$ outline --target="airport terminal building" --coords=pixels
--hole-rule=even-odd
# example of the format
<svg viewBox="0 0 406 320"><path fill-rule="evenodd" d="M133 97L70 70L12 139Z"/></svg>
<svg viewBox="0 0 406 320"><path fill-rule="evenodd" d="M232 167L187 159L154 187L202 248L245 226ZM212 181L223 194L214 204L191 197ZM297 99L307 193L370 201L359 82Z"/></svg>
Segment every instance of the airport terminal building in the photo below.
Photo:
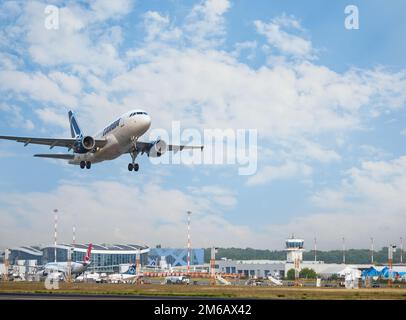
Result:
<svg viewBox="0 0 406 320"><path fill-rule="evenodd" d="M137 253L140 255L140 262L142 266L154 266L159 267L164 262L165 266L169 267L181 267L187 265L187 249L183 248L150 248L146 246L131 244L115 244L111 245L103 244L93 244L91 255L91 264L88 269L90 271L112 273L120 272L120 265L136 264ZM22 246L9 249L8 261L10 265L20 266L29 269L44 265L49 262L64 262L68 261L68 256L71 251L72 261L83 261L87 251L88 244L57 244L56 249L54 245L36 246ZM204 264L204 249L191 249L191 265L200 265Z"/></svg>
<svg viewBox="0 0 406 320"><path fill-rule="evenodd" d="M59 262L64 262L68 261L68 253L72 252L72 261L83 261L87 251L88 244L58 244L55 249L55 245L41 246L24 246L9 249L9 255L8 260L11 265L29 266L31 267L40 266L50 262L58 261ZM149 247L145 246L130 244L116 244L112 245L100 244L93 244L91 256L91 264L88 270L100 272L118 272L120 264L136 264L136 255L140 254L140 264L145 266L148 262ZM55 257L55 250L56 252L56 260Z"/></svg>

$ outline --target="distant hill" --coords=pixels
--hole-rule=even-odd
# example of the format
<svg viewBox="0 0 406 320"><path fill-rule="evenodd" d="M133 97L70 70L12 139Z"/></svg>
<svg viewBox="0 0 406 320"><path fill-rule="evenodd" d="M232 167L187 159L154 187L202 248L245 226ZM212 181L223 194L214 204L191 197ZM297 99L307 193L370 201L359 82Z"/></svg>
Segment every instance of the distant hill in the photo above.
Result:
<svg viewBox="0 0 406 320"><path fill-rule="evenodd" d="M255 249L251 248L219 248L216 257L217 260L223 257L235 260L260 260L264 259L269 260L286 260L286 251L281 250L277 251ZM346 251L346 263L351 264L365 264L370 263L370 250L366 249L350 249ZM342 250L332 250L330 251L317 251L317 260L327 263L342 263ZM374 251L374 262L380 264L387 264L388 254L388 248L384 247L379 251ZM306 251L302 254L305 261L314 260L314 251ZM210 259L210 247L205 250L205 262L208 263ZM397 250L394 256L394 263L400 262L400 250Z"/></svg>

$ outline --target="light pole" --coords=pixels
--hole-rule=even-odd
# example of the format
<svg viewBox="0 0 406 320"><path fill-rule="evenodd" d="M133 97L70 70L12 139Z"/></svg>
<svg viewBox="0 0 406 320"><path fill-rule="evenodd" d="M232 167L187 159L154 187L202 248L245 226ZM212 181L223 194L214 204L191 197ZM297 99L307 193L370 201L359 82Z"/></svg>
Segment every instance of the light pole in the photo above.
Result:
<svg viewBox="0 0 406 320"><path fill-rule="evenodd" d="M318 261L317 260L317 240L315 236L314 241L314 262Z"/></svg>
<svg viewBox="0 0 406 320"><path fill-rule="evenodd" d="M214 285L216 284L215 265L215 257L218 248L214 247L212 247L211 250L210 267L211 284Z"/></svg>
<svg viewBox="0 0 406 320"><path fill-rule="evenodd" d="M345 257L346 259L345 254L345 248L346 250L345 245L345 239L343 236L342 241L342 247L343 259L343 263L344 265L346 261Z"/></svg>
<svg viewBox="0 0 406 320"><path fill-rule="evenodd" d="M393 261L393 253L394 253L396 249L396 245L392 245L391 243L388 248L388 256L389 272L388 283L388 287L392 287L393 279L392 280L393 273L392 275Z"/></svg>
<svg viewBox="0 0 406 320"><path fill-rule="evenodd" d="M370 251L371 257L371 264L374 264L374 239L375 238L371 237L371 253Z"/></svg>
<svg viewBox="0 0 406 320"><path fill-rule="evenodd" d="M57 212L58 214L58 209L54 209L54 262L57 262L57 229L58 217Z"/></svg>
<svg viewBox="0 0 406 320"><path fill-rule="evenodd" d="M191 211L187 211L187 250L187 274L191 273L190 272L190 267L191 249L191 243L190 232L191 216L192 212Z"/></svg>

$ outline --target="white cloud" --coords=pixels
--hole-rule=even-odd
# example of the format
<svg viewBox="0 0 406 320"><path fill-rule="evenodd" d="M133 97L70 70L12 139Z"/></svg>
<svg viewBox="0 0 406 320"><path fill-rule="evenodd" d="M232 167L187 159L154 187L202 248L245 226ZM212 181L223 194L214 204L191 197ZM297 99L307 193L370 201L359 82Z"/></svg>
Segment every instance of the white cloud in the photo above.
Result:
<svg viewBox="0 0 406 320"><path fill-rule="evenodd" d="M71 94L78 94L81 92L82 88L81 82L79 78L75 76L70 75L61 72L55 71L56 72L52 72L48 75L50 79L54 80L58 85L66 91Z"/></svg>
<svg viewBox="0 0 406 320"><path fill-rule="evenodd" d="M228 0L205 0L194 6L187 18L187 22L184 28L187 33L189 39L193 45L202 48L215 47L222 43L225 35L224 14L230 9L231 5Z"/></svg>
<svg viewBox="0 0 406 320"><path fill-rule="evenodd" d="M351 130L363 128L372 118L404 107L406 99L406 71L393 72L383 68L369 69L351 68L340 73L315 62L315 49L297 19L283 15L267 22L256 21L254 27L266 38L268 61L274 61L254 68L240 60L242 52L253 56L262 43L249 40L236 44L232 53L220 46L226 39L226 15L231 6L229 1L200 1L181 23L167 14L149 11L144 16L145 41L129 43L129 47L121 48L127 30L113 24L131 10L130 1L95 1L86 6L71 2L61 8L60 30L44 30L44 3L31 2L23 6L1 5L0 16L5 16L4 8L9 8L16 20L15 24L0 31L0 46L13 48L17 54L0 54L0 89L3 98L23 100L29 109L39 107L35 111L43 123L52 123L67 130L66 108L78 110L80 123L89 131L99 129L116 116L135 107L145 108L153 116L153 127L170 127L172 120L182 120L182 126L194 126L200 128L258 128L260 143L275 145L275 150L262 154L268 156L258 174L247 180L247 185L260 185L282 179L308 179L319 164L330 164L343 158L333 144L320 143L318 139L345 142L343 136L351 134ZM394 187L372 177L362 177L374 164L364 163L361 169L351 172L348 190L346 180L338 190L326 190L315 195L313 201L326 212L306 217L301 217L283 225L270 227L271 232L253 234L248 228L231 224L212 211L214 207L233 208L236 204L236 194L224 188L211 186L192 190L192 195L151 185L146 189L130 186L135 196L147 199L146 209L135 206L129 197L124 204L99 196L107 188L120 197L128 194L128 185L101 184L64 185L52 193L53 204L64 206L72 212L76 210L71 203L58 201L64 192L80 199L80 212L91 212L82 225L89 230L89 239L114 231L112 239L138 242L144 239L155 243L154 237L178 234L183 225L180 217L171 215L188 207L210 213L205 220L198 218L200 243L217 236L220 244L238 245L235 239L244 245L271 246L267 234L278 240L296 230L307 230L306 237L314 232L327 235L332 225L343 226L351 220L352 237L357 238L356 227L367 217L355 215L354 203L346 201L356 186L365 190L358 197L377 192L385 194ZM22 199L12 194L14 212L29 220L40 239L45 227L35 219L33 214L17 206ZM120 210L119 221L112 227L100 224L100 230L91 230L92 220L111 221L109 214ZM32 193L33 202L26 205L36 214L43 213L44 194ZM161 208L156 198L158 193L169 203L175 198L182 203ZM7 209L4 220L12 227L15 217ZM388 230L397 230L390 220ZM137 226L138 220L152 222ZM26 128L34 126L26 119ZM399 216L392 215L393 221L399 221ZM382 171L385 164L375 164ZM25 63L29 64L31 69L23 69ZM373 216L379 223L384 218ZM374 211L375 207L368 207L364 210ZM164 237L173 241L178 237ZM156 215L157 220L147 220ZM366 153L374 150L363 148ZM22 230L16 223L15 230ZM367 192L368 187L375 190ZM397 203L395 196L391 201Z"/></svg>
<svg viewBox="0 0 406 320"><path fill-rule="evenodd" d="M182 247L186 245L186 210L193 211L192 222L193 245L197 247L201 246L222 245L242 245L254 243L253 233L246 227L233 224L221 217L209 194L213 192L218 193L218 189L210 187L206 190L208 194L196 195L192 196L175 189L166 190L154 184L148 184L141 187L131 184L126 184L115 182L99 181L92 183L63 183L55 190L48 192L32 192L24 195L17 193L1 193L0 197L2 205L0 209L3 231L0 235L0 244L4 246L30 244L34 241L42 243L50 243L53 208L59 208L59 241L66 242L71 238L70 229L75 222L77 229L77 241L84 242L118 242L146 244L152 246L158 243L165 245ZM109 196L105 197L107 189Z"/></svg>
<svg viewBox="0 0 406 320"><path fill-rule="evenodd" d="M321 133L351 130L360 126L376 111L390 110L406 102L406 77L404 72L392 73L382 69L372 70L351 69L341 74L307 61L293 64L287 62L271 67L265 66L255 69L239 61L234 51L229 53L204 46L205 50L197 43L184 46L184 40L191 36L201 40L207 35L214 35L217 40L225 36L224 15L230 8L229 1L203 1L193 7L184 25L174 26L169 17L150 10L144 16L148 41L128 50L125 55L127 60L120 59L116 36L107 37L101 42L88 30L94 30L96 35L105 28L96 24L97 18L88 19L95 8L86 9L78 5L62 7L61 28L57 33L43 30L43 5L35 2L26 6L22 20L29 31L26 39L29 50L38 49L39 55L32 55L32 59L46 66L64 65L68 71L64 72L56 71L49 74L20 72L0 74L0 82L3 91L23 92L39 102L55 102L59 110L62 106L75 109L80 98L80 111L87 122L100 126L105 125L108 120L107 116L117 116L121 111L138 106L148 109L154 118L153 126L166 127L174 118L181 119L184 125L212 128L257 128L261 137L276 140L310 135L308 139ZM281 27L301 31L300 23L293 18L284 15L275 18L270 22ZM119 9L113 11L124 15L129 9L125 2L117 5ZM340 157L332 150L328 155L328 160ZM171 43L166 41L180 36L179 41ZM247 41L243 47L252 47L254 43ZM102 76L109 71L114 72L112 77ZM95 24L92 29L87 27L91 24ZM9 74L12 80L8 85Z"/></svg>
<svg viewBox="0 0 406 320"><path fill-rule="evenodd" d="M63 128L67 130L69 127L68 117L67 113L64 114L56 113L54 109L50 108L40 108L42 109L38 109L35 111L39 118L45 123L49 125L55 125Z"/></svg>
<svg viewBox="0 0 406 320"><path fill-rule="evenodd" d="M283 15L271 20L268 24L257 19L254 24L258 33L265 36L269 45L278 50L282 54L286 54L302 58L312 58L314 55L314 50L310 41L282 29L291 29L288 31L303 31L298 20L293 17L290 17Z"/></svg>
<svg viewBox="0 0 406 320"><path fill-rule="evenodd" d="M204 186L200 188L190 188L192 194L197 195L201 195L206 196L212 201L224 207L233 207L237 204L237 200L235 194L231 190L218 186Z"/></svg>
<svg viewBox="0 0 406 320"><path fill-rule="evenodd" d="M96 19L104 21L104 20L111 19L119 18L129 13L132 9L133 1L129 0L113 0L115 1L107 0L90 0L90 6L92 10L92 16Z"/></svg>
<svg viewBox="0 0 406 320"><path fill-rule="evenodd" d="M327 163L335 161L338 161L342 158L335 151L331 150L327 150L323 148L319 145L310 141L303 141L302 143L303 151L298 151L303 153L304 157L312 160L316 160L323 163Z"/></svg>
<svg viewBox="0 0 406 320"><path fill-rule="evenodd" d="M177 27L172 27L170 24L170 20L168 16L161 16L158 12L154 11L149 11L144 14L144 27L146 32L145 41L150 42L156 40L164 41L179 40L182 35L182 31Z"/></svg>
<svg viewBox="0 0 406 320"><path fill-rule="evenodd" d="M283 227L284 231L290 229L295 232L310 237L315 234L323 238L324 246L329 247L337 246L341 235L353 241L349 246L366 246L369 238L373 236L382 247L390 242L395 242L403 235L405 222L406 200L404 196L406 189L406 155L389 161L364 161L359 168L355 167L348 171L340 186L335 189L325 189L315 194L312 198L313 203L320 207L320 213L295 218L288 224ZM331 230L334 225L334 239Z"/></svg>
<svg viewBox="0 0 406 320"><path fill-rule="evenodd" d="M376 147L372 145L364 144L360 146L359 147L360 151L362 151L365 155L365 159L375 160L379 160L392 156L392 154L391 153L386 151L381 148Z"/></svg>
<svg viewBox="0 0 406 320"><path fill-rule="evenodd" d="M255 58L256 53L255 51L257 47L257 42L255 41L245 41L243 42L239 42L235 44L235 49L233 53L232 53L235 57L239 58L238 57L242 56L242 53L245 52L247 53L247 59L251 60Z"/></svg>
<svg viewBox="0 0 406 320"><path fill-rule="evenodd" d="M22 66L23 63L22 60L17 57L12 55L5 52L0 52L0 69L5 70L14 70Z"/></svg>
<svg viewBox="0 0 406 320"><path fill-rule="evenodd" d="M249 186L255 186L260 185L281 179L287 179L292 178L297 176L302 177L309 177L312 173L312 168L305 164L292 162L290 161L278 166L264 166L258 170L256 174L248 179L246 184Z"/></svg>
<svg viewBox="0 0 406 320"><path fill-rule="evenodd" d="M34 123L29 119L26 119L23 112L22 112L21 108L14 105L2 104L0 102L0 111L2 111L6 113L7 114L6 118L8 124L15 128L21 128L27 130L33 130L35 127Z"/></svg>
<svg viewBox="0 0 406 320"><path fill-rule="evenodd" d="M76 97L62 90L56 83L45 75L39 72L35 73L28 73L20 71L0 71L0 91L13 93L18 99L23 94L27 95L32 99L39 101L52 103L61 106L76 106L77 102Z"/></svg>
<svg viewBox="0 0 406 320"><path fill-rule="evenodd" d="M26 41L28 51L33 61L43 66L50 67L72 65L79 65L98 74L103 74L107 72L116 72L124 68L123 62L119 59L117 49L111 44L116 42L117 32L112 32L108 38L108 33L101 32L104 28L103 24L98 25L105 20L126 14L131 8L129 1L93 1L89 10L83 6L72 4L59 8L59 28L55 30L45 29L44 22L45 17L44 10L47 4L39 2L30 2L25 5L23 13L18 21L19 32L18 36Z"/></svg>

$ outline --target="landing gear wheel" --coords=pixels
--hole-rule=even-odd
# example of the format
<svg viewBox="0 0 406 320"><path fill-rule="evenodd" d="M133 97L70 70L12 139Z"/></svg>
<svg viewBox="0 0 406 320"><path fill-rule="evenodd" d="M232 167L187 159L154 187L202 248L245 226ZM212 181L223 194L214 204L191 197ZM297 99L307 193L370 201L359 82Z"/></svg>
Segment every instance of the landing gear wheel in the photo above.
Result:
<svg viewBox="0 0 406 320"><path fill-rule="evenodd" d="M128 165L128 169L129 171L133 171L134 166L132 165L134 164L130 163Z"/></svg>
<svg viewBox="0 0 406 320"><path fill-rule="evenodd" d="M133 167L134 167L134 171L138 171L139 169L139 164L137 163L135 163Z"/></svg>
<svg viewBox="0 0 406 320"><path fill-rule="evenodd" d="M85 161L81 161L80 164L80 168L83 169L84 169L86 165Z"/></svg>
<svg viewBox="0 0 406 320"><path fill-rule="evenodd" d="M86 168L89 169L91 168L91 162L89 161L87 162L86 163Z"/></svg>

